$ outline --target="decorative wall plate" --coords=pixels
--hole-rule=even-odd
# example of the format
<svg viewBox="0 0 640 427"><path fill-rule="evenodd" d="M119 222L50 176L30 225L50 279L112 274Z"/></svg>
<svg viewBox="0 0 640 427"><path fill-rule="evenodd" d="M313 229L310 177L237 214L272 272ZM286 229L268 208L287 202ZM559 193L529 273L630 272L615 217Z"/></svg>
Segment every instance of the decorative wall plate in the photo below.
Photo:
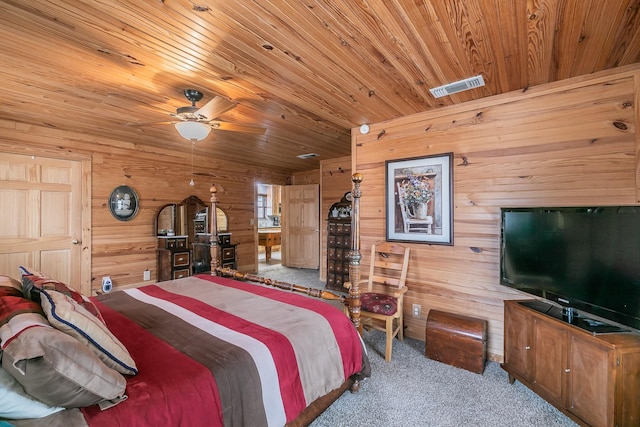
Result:
<svg viewBox="0 0 640 427"><path fill-rule="evenodd" d="M124 221L131 220L137 214L139 207L139 200L136 192L131 187L122 185L115 188L112 192L109 199L109 207L112 214L117 220Z"/></svg>

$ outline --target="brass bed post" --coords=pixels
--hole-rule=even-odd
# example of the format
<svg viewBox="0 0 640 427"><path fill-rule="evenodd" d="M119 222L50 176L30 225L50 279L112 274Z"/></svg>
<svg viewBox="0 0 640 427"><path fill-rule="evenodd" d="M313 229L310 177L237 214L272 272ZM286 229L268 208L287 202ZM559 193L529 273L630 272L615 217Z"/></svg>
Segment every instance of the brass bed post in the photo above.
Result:
<svg viewBox="0 0 640 427"><path fill-rule="evenodd" d="M211 223L210 235L211 233L210 242L210 252L211 256L210 269L212 275L217 275L217 272L219 260L218 229L217 224L217 189L214 184L210 187L211 197L210 199L211 203L211 218L210 225Z"/></svg>
<svg viewBox="0 0 640 427"><path fill-rule="evenodd" d="M359 287L360 277L360 262L362 257L360 250L360 212L359 214L361 192L360 187L363 178L359 172L352 175L352 181L354 185L352 192L352 225L351 248L349 255L349 280L351 284L349 291L349 310L350 316L354 325L361 334L362 328L360 322L360 308L361 308Z"/></svg>

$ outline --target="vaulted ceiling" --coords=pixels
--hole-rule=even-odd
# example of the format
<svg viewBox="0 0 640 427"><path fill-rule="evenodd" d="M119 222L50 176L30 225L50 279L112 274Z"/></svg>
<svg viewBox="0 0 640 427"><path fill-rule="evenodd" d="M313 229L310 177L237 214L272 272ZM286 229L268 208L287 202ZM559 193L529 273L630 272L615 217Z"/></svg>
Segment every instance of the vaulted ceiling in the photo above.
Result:
<svg viewBox="0 0 640 427"><path fill-rule="evenodd" d="M264 134L217 130L195 145L200 152L211 152L221 159L292 171L316 169L321 160L350 154L350 130L364 123L372 123L640 61L640 0L193 0L0 0L0 119L79 132L116 143L126 141L137 146L188 151L191 144L180 137L173 126L153 124L172 120L169 114L189 104L182 91L190 87L205 93L199 107L217 95L239 104L217 118L224 122L266 128ZM435 99L428 89L481 74L487 86ZM314 153L319 157L301 161L296 155Z"/></svg>

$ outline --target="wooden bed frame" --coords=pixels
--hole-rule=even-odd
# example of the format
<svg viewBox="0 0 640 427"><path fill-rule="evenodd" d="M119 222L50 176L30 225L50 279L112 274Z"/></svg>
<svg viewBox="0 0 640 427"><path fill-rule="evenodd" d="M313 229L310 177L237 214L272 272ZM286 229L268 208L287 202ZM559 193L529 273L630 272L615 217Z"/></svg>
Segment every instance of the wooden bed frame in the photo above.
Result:
<svg viewBox="0 0 640 427"><path fill-rule="evenodd" d="M362 178L360 174L354 174L352 179L355 185L353 192L354 199L352 224L354 232L350 254L351 260L349 273L354 285L347 296L319 289L297 285L259 277L255 275L241 273L234 270L218 268L218 257L219 251L216 216L217 192L215 186L211 186L211 210L212 214L210 247L212 256L211 271L212 276L230 276L237 280L244 280L257 282L313 297L329 300L337 300L349 306L349 317L357 327L359 323L360 297L357 285L359 278L360 251L358 213L360 194L360 185ZM334 372L331 384L336 388L328 393L317 398L299 413L297 417L286 424L285 427L301 427L309 425L344 393L348 390L355 392L359 391L360 380L370 376L370 364L364 348L362 353L349 351L350 355L358 353L358 357L362 356L362 363L361 370L342 381L342 372ZM93 407L88 413L84 413L80 408L72 408L49 415L45 418L10 420L11 424L22 427L49 426L86 425L94 421L97 425L103 422L104 418L91 416L100 414L97 407ZM335 312L333 307L319 307L312 301L304 301L304 303L312 303L308 307L303 304L300 306L309 308L300 311L308 311L314 316L324 316L328 321L332 320L340 323L342 329L351 329L344 328L346 320L348 327L348 321L340 311ZM95 301L105 305L103 314L107 313L111 315L110 320L121 326L135 321L117 312L116 307L118 303L118 296L111 295L111 302L109 297ZM171 342L163 340L162 335L158 337L150 333L145 335L146 343L155 343L162 348L171 348L176 353L180 353L179 349L171 346ZM357 332L350 330L348 340L346 336L341 338L347 352L350 346L354 349L365 343L357 339ZM288 295L277 295L274 301L285 305L290 303L296 305L292 300L305 300L305 298ZM250 292L246 284L234 283L230 280L221 279L226 282L231 282L225 290L233 289L237 292ZM162 400L165 396L164 390L169 388L167 383L159 382L154 384L154 393ZM173 292L155 285L149 288L161 293L165 292L191 300L193 294L171 293ZM129 343L136 342L141 339L136 328L131 328L126 337ZM196 311L189 311L189 307L184 307L188 313L197 313L199 309L206 310L210 305L198 302ZM222 283L215 282L216 278L206 277L202 278L185 278L179 280L208 280L216 283L216 286L222 286ZM349 372L353 372L352 368L357 367L357 361L348 360ZM272 291L262 289L254 295L263 296L270 302L269 296L264 296L263 291L268 291L270 296ZM145 361L151 369L147 372L154 372L159 367L153 366L146 357ZM190 360L192 364L200 366L198 359L190 359L188 353L184 358ZM193 283L195 288L210 287L205 284ZM183 410L185 402L183 401L178 404L179 410ZM143 347L137 347L138 355L142 355ZM126 409L121 413L126 416L132 415ZM135 298L126 296L129 305ZM314 396L319 396L319 390L313 390ZM298 318L309 321L309 317L299 316ZM349 356L342 353L337 353L333 356ZM300 411L301 405L296 404L296 412ZM325 315L320 312L324 310L332 312ZM206 345L211 347L213 340L209 340ZM309 376L313 370L307 370L305 375ZM155 299L152 294L144 294ZM334 333L330 336L338 340ZM179 287L184 283L174 284ZM323 363L332 361L324 359ZM304 354L305 349L300 346ZM200 402L207 402L206 398ZM267 403L274 404L272 400ZM219 339L224 343L224 338ZM223 315L229 314L223 311ZM152 356L156 356L155 351ZM345 362L345 357L341 362ZM202 367L206 370L207 366Z"/></svg>
<svg viewBox="0 0 640 427"><path fill-rule="evenodd" d="M214 185L210 187L211 197L211 219L210 223L211 231L210 243L211 263L211 271L213 275L230 276L239 280L245 280L257 282L270 286L305 294L314 297L330 300L339 300L348 305L350 317L356 328L360 331L360 293L359 289L360 275L360 262L362 258L360 247L360 229L359 208L361 193L360 186L363 176L359 173L354 173L352 179L354 186L352 193L353 197L352 214L352 226L351 249L348 256L350 261L349 274L350 285L348 298L333 292L274 280L247 273L242 273L233 269L219 268L219 250L216 209L218 201L217 196L217 189Z"/></svg>
<svg viewBox="0 0 640 427"><path fill-rule="evenodd" d="M304 294L313 297L329 300L339 300L348 306L349 315L356 329L360 332L360 293L358 285L360 281L360 262L362 258L360 250L360 222L359 208L361 193L360 186L363 176L359 173L354 173L352 177L353 186L352 193L353 197L352 208L352 229L351 248L349 254L349 279L352 284L347 297L330 291L283 282L226 268L220 268L218 259L220 248L218 242L218 233L216 211L218 201L217 196L217 189L214 184L210 189L211 195L210 247L211 257L211 274L215 275L231 277L237 280L244 280L261 283L265 285ZM324 396L317 399L313 402L293 421L287 424L286 427L298 427L307 426L323 412L348 389L353 393L359 392L360 382L352 376L343 385Z"/></svg>

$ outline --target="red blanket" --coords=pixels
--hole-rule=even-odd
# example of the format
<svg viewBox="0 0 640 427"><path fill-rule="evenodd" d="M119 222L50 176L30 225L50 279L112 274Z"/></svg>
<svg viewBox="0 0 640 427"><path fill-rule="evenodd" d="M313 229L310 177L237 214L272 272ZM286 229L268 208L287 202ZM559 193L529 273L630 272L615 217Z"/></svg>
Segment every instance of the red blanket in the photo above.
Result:
<svg viewBox="0 0 640 427"><path fill-rule="evenodd" d="M337 388L349 377L363 370L362 344L349 319L338 309L322 301L265 287L207 275L202 275L100 296L97 303L111 331L125 344L138 366L139 375L128 378L127 389L128 400L102 412L96 407L82 409L86 419L91 426L147 426L151 425L218 426L243 425L247 426L282 425L296 418L301 411L315 399Z"/></svg>

